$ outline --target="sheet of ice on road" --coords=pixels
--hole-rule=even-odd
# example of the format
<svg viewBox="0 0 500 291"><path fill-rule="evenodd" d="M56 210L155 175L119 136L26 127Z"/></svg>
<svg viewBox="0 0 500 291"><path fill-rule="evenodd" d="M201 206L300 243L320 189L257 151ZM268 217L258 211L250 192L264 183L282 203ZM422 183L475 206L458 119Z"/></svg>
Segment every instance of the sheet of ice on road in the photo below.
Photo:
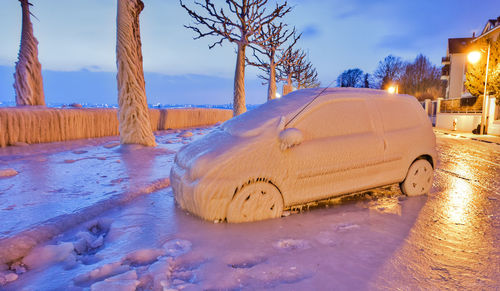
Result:
<svg viewBox="0 0 500 291"><path fill-rule="evenodd" d="M406 198L399 193L397 186L377 189L347 200L343 204L277 219L246 224L216 224L201 220L177 208L170 188L141 196L127 204L77 226L48 242L40 245L23 259L8 266L0 264L0 281L2 290L171 290L230 289L322 290L327 289L350 290L382 289L386 290L405 289L472 289L493 290L499 286L500 236L500 147L472 141L438 136L438 148L440 157L433 188L428 196Z"/></svg>
<svg viewBox="0 0 500 291"><path fill-rule="evenodd" d="M63 289L71 287L90 288L95 291L101 288L118 288L122 290L178 290L186 288L199 289L279 288L322 289L329 283L333 287L358 289L366 287L367 280L405 238L426 198L402 199L396 187L369 192L367 197L379 197L375 199L362 199L336 207L309 212L284 218L249 224L215 224L203 221L175 207L173 195L169 188L141 197L125 208L112 211L106 215L66 233L46 246L35 249L20 265L29 267L33 256L41 258L21 280L7 286L13 290L18 287L48 289ZM75 246L75 251L67 253L68 244ZM396 226L393 220L399 216Z"/></svg>
<svg viewBox="0 0 500 291"><path fill-rule="evenodd" d="M0 231L0 239L9 237L32 226L61 215L71 214L102 201L126 194L133 196L147 193L148 187L155 183L168 185L168 178L172 161L177 150L186 143L202 135L211 129L204 128L187 132L178 130L167 131L157 134L158 145L155 149L134 145L119 146L118 137L83 140L68 142L9 147L0 149L0 173L5 173L0 178L0 216L2 220Z"/></svg>

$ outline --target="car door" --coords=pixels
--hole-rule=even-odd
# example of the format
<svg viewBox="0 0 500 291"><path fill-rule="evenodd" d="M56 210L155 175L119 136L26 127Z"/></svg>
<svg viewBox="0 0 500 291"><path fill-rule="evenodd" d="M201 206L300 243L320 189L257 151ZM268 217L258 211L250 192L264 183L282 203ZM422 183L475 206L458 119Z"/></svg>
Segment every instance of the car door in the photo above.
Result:
<svg viewBox="0 0 500 291"><path fill-rule="evenodd" d="M410 149L418 146L421 138L419 131L421 127L421 121L414 107L407 100L401 99L399 100L383 99L376 102L376 107L379 111L383 127L384 153L384 162L381 169L385 174L383 183L387 184L401 181L405 176L409 165Z"/></svg>
<svg viewBox="0 0 500 291"><path fill-rule="evenodd" d="M295 127L302 132L304 139L302 143L283 152L283 156L288 166L293 183L289 191L291 204L302 203L362 189L371 183L370 176L376 175L376 168L383 158L383 142L380 135L376 133L375 126L372 115L364 99L349 98L351 99L333 99L304 111L299 118L287 127Z"/></svg>

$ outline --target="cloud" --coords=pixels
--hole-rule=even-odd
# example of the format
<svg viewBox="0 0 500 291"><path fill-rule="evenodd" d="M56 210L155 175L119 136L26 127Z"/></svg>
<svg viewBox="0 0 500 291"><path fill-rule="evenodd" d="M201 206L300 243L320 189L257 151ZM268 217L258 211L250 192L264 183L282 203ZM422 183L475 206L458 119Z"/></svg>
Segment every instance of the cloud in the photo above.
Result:
<svg viewBox="0 0 500 291"><path fill-rule="evenodd" d="M321 30L320 30L319 26L318 26L314 24L310 24L303 28L302 32L302 36L304 39L311 38L315 38L321 34Z"/></svg>
<svg viewBox="0 0 500 291"><path fill-rule="evenodd" d="M361 12L357 9L350 9L352 10L345 11L338 13L335 17L339 19L345 19L357 16L361 14Z"/></svg>
<svg viewBox="0 0 500 291"><path fill-rule="evenodd" d="M418 47L417 46L415 42L415 37L408 35L387 35L382 38L377 44L377 48L388 49L403 51L410 51L414 50Z"/></svg>

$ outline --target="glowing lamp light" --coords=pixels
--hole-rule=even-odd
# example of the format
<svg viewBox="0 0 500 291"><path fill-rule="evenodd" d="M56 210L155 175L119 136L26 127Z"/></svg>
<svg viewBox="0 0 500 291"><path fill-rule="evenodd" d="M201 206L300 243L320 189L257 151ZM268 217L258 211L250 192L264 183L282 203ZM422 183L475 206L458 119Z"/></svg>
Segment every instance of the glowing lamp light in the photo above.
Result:
<svg viewBox="0 0 500 291"><path fill-rule="evenodd" d="M480 128L480 135L485 134L485 130L487 127L487 123L486 121L488 117L487 108L488 101L489 97L487 94L488 90L487 91L488 80L489 64L491 45L492 42L488 41L488 45L486 57L485 79L484 84L484 91L482 109ZM471 51L467 56L468 61L473 64L477 63L481 58L481 51Z"/></svg>
<svg viewBox="0 0 500 291"><path fill-rule="evenodd" d="M276 92L276 98L281 98L281 95L280 94Z"/></svg>
<svg viewBox="0 0 500 291"><path fill-rule="evenodd" d="M388 93L392 94L396 93L396 88L395 86L391 86L387 89Z"/></svg>
<svg viewBox="0 0 500 291"><path fill-rule="evenodd" d="M473 64L477 63L481 58L481 53L478 51L473 51L469 53L467 57L468 61Z"/></svg>

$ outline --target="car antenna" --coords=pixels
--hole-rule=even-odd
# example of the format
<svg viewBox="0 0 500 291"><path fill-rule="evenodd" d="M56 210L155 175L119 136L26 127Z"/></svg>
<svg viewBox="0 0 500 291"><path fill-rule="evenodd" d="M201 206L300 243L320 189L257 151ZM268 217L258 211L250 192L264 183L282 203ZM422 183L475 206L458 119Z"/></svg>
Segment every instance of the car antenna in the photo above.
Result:
<svg viewBox="0 0 500 291"><path fill-rule="evenodd" d="M313 102L327 90L332 85L335 80L333 81L319 93L310 101L296 114L285 124L285 128L289 124L301 113Z"/></svg>

